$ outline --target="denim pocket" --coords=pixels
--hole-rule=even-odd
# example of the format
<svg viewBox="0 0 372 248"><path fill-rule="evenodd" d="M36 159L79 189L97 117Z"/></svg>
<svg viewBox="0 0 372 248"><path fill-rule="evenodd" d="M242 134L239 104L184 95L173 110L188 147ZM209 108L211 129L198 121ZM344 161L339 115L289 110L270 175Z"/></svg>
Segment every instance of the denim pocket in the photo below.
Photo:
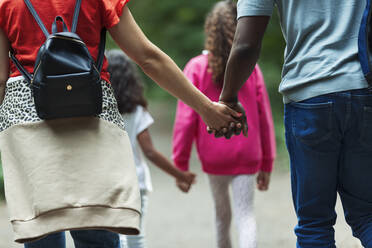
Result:
<svg viewBox="0 0 372 248"><path fill-rule="evenodd" d="M372 106L364 106L363 110L361 134L360 139L361 143L362 143L367 146L372 147Z"/></svg>
<svg viewBox="0 0 372 248"><path fill-rule="evenodd" d="M293 108L292 125L292 131L294 136L303 143L309 145L316 145L329 139L332 135L332 114L333 104L332 102L318 103L305 103L290 103Z"/></svg>

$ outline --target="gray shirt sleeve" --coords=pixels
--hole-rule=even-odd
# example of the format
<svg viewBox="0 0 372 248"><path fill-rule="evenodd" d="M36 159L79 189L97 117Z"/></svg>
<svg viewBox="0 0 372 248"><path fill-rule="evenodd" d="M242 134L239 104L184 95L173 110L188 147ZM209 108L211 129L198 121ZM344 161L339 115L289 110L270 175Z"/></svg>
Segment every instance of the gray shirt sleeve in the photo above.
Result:
<svg viewBox="0 0 372 248"><path fill-rule="evenodd" d="M273 11L274 5L274 0L239 0L237 6L237 17L238 19L245 16L271 16Z"/></svg>

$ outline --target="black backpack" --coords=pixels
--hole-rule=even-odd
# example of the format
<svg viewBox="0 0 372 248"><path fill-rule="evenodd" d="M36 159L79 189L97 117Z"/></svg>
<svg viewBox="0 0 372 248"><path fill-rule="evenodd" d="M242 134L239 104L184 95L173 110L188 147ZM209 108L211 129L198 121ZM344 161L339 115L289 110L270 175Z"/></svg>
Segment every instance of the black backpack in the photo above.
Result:
<svg viewBox="0 0 372 248"><path fill-rule="evenodd" d="M56 17L52 26L52 34L49 34L47 30L29 0L24 0L25 3L46 37L45 43L40 47L35 64L33 75L31 75L24 69L11 51L10 56L16 66L31 86L36 109L38 116L42 119L50 119L87 116L94 116L102 113L102 93L100 72L102 68L106 38L106 30L102 29L100 46L97 65L93 60L85 44L75 32L77 26L81 3L81 0L77 0L72 24L71 33L68 29L62 17L58 16ZM63 25L63 32L57 32L57 23L60 21Z"/></svg>

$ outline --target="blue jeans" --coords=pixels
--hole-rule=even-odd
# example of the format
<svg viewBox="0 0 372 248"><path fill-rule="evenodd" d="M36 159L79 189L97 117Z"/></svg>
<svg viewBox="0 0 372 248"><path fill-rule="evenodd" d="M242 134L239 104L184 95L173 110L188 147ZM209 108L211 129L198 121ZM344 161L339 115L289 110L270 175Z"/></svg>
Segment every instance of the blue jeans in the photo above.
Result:
<svg viewBox="0 0 372 248"><path fill-rule="evenodd" d="M335 248L334 231L334 226L336 219L335 205L338 192L343 205L346 220L352 229L354 236L360 239L364 247L372 248L372 93L365 89L329 94L312 98L298 103L290 103L285 105L285 118L286 142L290 157L292 192L294 205L298 218L298 223L295 229L298 248L310 248L314 247Z"/></svg>
<svg viewBox="0 0 372 248"><path fill-rule="evenodd" d="M107 231L101 230L77 230L73 231L70 231L72 237L74 241L75 248L120 248L120 243L118 234ZM65 233L63 232L56 233L51 234L44 238L40 240L33 242L25 244L25 248L66 248Z"/></svg>

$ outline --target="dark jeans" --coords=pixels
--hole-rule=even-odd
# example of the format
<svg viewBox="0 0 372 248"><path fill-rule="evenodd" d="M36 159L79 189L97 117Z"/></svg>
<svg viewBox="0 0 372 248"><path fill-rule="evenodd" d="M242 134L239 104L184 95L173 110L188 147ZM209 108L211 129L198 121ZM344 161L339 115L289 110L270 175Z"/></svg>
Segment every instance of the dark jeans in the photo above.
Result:
<svg viewBox="0 0 372 248"><path fill-rule="evenodd" d="M335 205L338 191L342 202L347 223L351 226L354 236L360 239L364 247L372 248L372 94L367 90L354 90L315 97L298 103L290 103L285 105L285 118L286 142L290 156L291 170L292 192L294 205L298 218L298 224L295 229L297 237L297 248L310 248L314 247L335 248L334 231L333 226L336 220Z"/></svg>
<svg viewBox="0 0 372 248"><path fill-rule="evenodd" d="M72 237L74 241L75 248L120 248L120 244L119 235L114 233L102 230L78 230L74 231L70 231ZM33 242L25 244L25 248L65 248L66 244L65 239L65 232L58 232L60 233L55 233L48 236L40 240Z"/></svg>

